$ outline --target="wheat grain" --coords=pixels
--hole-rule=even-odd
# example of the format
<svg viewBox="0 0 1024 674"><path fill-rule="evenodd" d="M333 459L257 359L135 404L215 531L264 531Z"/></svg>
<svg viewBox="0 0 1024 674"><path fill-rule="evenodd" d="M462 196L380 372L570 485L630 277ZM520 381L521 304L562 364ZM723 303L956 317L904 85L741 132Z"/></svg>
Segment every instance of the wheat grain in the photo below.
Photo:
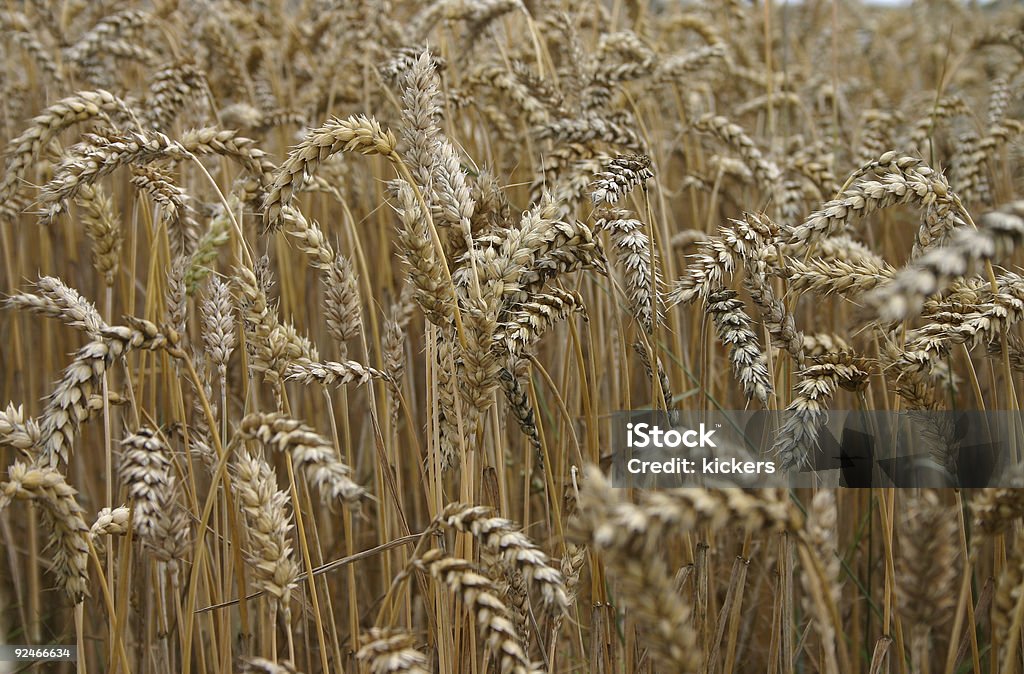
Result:
<svg viewBox="0 0 1024 674"><path fill-rule="evenodd" d="M254 569L255 582L258 588L269 595L274 603L275 610L279 607L288 615L291 593L298 585L299 565L293 557L290 533L293 527L292 520L287 508L290 499L286 491L277 490L276 474L263 459L257 456L243 454L233 463L234 483L239 505L247 523L251 544L249 560Z"/></svg>
<svg viewBox="0 0 1024 674"><path fill-rule="evenodd" d="M789 228L787 238L789 244L806 246L843 231L854 218L862 218L878 210L901 204L913 204L923 209L937 203L949 202L952 198L949 186L944 177L912 157L889 157L884 155L879 161L867 164L859 173L876 173L876 180L859 177L835 199L825 203L822 208L814 212L802 224Z"/></svg>
<svg viewBox="0 0 1024 674"><path fill-rule="evenodd" d="M807 466L819 445L818 433L825 420L828 402L840 387L856 390L865 386L868 375L863 362L848 353L840 352L817 357L799 373L800 380L795 387L796 396L787 408L786 419L773 445L773 450L778 456L784 469Z"/></svg>
<svg viewBox="0 0 1024 674"><path fill-rule="evenodd" d="M256 439L277 452L290 454L296 470L304 474L308 482L319 490L324 500L339 500L350 509L358 510L361 502L366 496L365 490L350 479L350 468L339 460L332 444L303 423L280 414L264 414L256 413L245 416L239 427L239 437L245 440Z"/></svg>
<svg viewBox="0 0 1024 674"><path fill-rule="evenodd" d="M957 532L956 521L949 509L941 506L935 492L925 491L919 499L911 502L903 528L905 537L902 542L908 547L900 556L899 582L897 590L901 611L910 624L913 656L918 663L927 659L927 630L941 628L955 607L955 582L958 574L957 555Z"/></svg>
<svg viewBox="0 0 1024 674"><path fill-rule="evenodd" d="M334 119L320 127L309 132L303 142L290 153L288 158L276 172L263 205L267 229L276 229L280 224L284 207L289 206L295 192L300 188L308 176L314 173L318 165L334 154L340 151L350 152L357 151L363 154L379 154L394 159L397 141L391 132L383 129L375 119L359 115L344 120Z"/></svg>
<svg viewBox="0 0 1024 674"><path fill-rule="evenodd" d="M98 387L103 376L116 360L135 349L155 350L176 349L177 334L163 334L154 324L147 321L126 317L129 325L105 327L100 332L100 337L80 349L49 397L46 407L39 420L41 431L40 457L43 462L55 465L60 460L66 462L78 425L88 417L88 398Z"/></svg>
<svg viewBox="0 0 1024 674"><path fill-rule="evenodd" d="M649 636L648 648L660 666L671 671L691 674L701 671L702 663L701 651L697 646L698 635L691 622L691 611L672 590L672 580L664 563L657 555L645 554L652 542L639 518L645 518L646 513L634 505L621 501L596 468L590 468L587 473L579 505L579 518L574 521L574 535L602 553L602 557L621 587L620 599L632 611Z"/></svg>
<svg viewBox="0 0 1024 674"><path fill-rule="evenodd" d="M299 674L299 672L289 661L274 661L259 657L244 657L239 659L238 670L241 674Z"/></svg>
<svg viewBox="0 0 1024 674"><path fill-rule="evenodd" d="M26 418L22 407L9 403L6 409L0 411L0 445L7 445L26 452L38 447L41 440L41 430L35 420Z"/></svg>
<svg viewBox="0 0 1024 674"><path fill-rule="evenodd" d="M416 642L412 635L404 633L396 633L374 628L364 635L364 644L356 654L358 660L368 664L371 674L427 674L432 671L426 656L414 647Z"/></svg>
<svg viewBox="0 0 1024 674"><path fill-rule="evenodd" d="M162 439L151 429L142 427L122 441L123 452L119 468L119 478L127 487L129 500L132 506L132 526L140 541L150 549L159 561L167 563L172 570L176 569L188 549L189 517L177 503L176 486L177 480L173 473L168 449Z"/></svg>
<svg viewBox="0 0 1024 674"><path fill-rule="evenodd" d="M766 407L773 389L765 355L759 346L757 338L751 328L751 322L735 292L728 290L720 290L710 294L707 299L707 310L714 324L720 341L728 348L734 375L741 384L748 399L755 398Z"/></svg>
<svg viewBox="0 0 1024 674"><path fill-rule="evenodd" d="M97 540L105 536L112 535L125 535L129 529L129 521L131 517L131 512L128 507L123 506L115 508L104 508L98 512L96 519L89 532L90 536L95 544Z"/></svg>
<svg viewBox="0 0 1024 674"><path fill-rule="evenodd" d="M466 560L445 556L440 550L431 550L422 556L416 563L458 595L475 620L482 638L498 661L498 667L502 674L528 674L539 671L530 663L516 634L506 606L497 596L497 590L492 580L478 571Z"/></svg>
<svg viewBox="0 0 1024 674"><path fill-rule="evenodd" d="M5 202L13 196L33 163L38 158L45 147L63 130L76 123L104 116L109 113L129 111L129 107L124 101L106 90L80 92L54 103L33 119L27 130L10 142L8 152L10 156L3 179L0 183L0 202Z"/></svg>
<svg viewBox="0 0 1024 674"><path fill-rule="evenodd" d="M491 510L485 507L462 504L449 504L438 518L447 526L459 531L470 533L485 547L500 558L507 567L521 573L527 581L540 589L545 604L554 609L566 610L568 603L564 582L560 573L550 566L547 556L509 520L495 516Z"/></svg>
<svg viewBox="0 0 1024 674"><path fill-rule="evenodd" d="M90 595L88 569L89 529L83 518L84 510L77 501L76 492L56 468L33 465L18 461L8 468L8 481L0 484L0 511L4 511L13 499L29 499L39 504L45 514L53 548L52 566L61 587L77 605Z"/></svg>
<svg viewBox="0 0 1024 674"><path fill-rule="evenodd" d="M89 302L74 289L67 286L59 278L42 276L34 283L39 294L19 293L6 298L3 305L58 319L66 325L82 330L92 339L98 338L102 330L108 327L93 304Z"/></svg>

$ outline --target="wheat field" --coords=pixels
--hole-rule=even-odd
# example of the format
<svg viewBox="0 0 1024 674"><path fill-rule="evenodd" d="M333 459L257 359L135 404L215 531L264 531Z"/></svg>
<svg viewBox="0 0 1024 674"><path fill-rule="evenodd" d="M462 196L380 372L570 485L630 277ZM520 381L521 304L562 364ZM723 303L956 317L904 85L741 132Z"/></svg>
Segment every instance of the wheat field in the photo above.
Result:
<svg viewBox="0 0 1024 674"><path fill-rule="evenodd" d="M1017 248L1024 238L1024 5L924 0L893 8L858 2L550 0L152 0L7 0L1 8L0 148L0 644L77 645L77 663L0 662L0 672L275 672L932 674L1024 672L1024 471L986 489L798 488L615 489L608 476L615 413L625 410L780 410L788 415L769 449L784 466L802 467L828 410L1019 412L1024 380L1024 271ZM938 427L928 462L951 476L975 459Z"/></svg>

